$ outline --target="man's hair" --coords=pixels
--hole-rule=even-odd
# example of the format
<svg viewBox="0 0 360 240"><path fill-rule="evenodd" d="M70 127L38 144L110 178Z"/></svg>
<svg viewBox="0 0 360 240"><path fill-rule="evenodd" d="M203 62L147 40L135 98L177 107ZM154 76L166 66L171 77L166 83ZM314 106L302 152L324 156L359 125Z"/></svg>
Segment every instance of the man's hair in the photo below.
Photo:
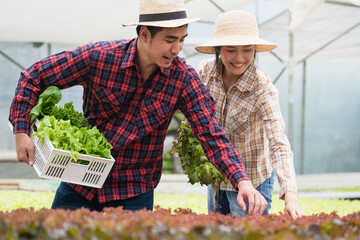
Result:
<svg viewBox="0 0 360 240"><path fill-rule="evenodd" d="M149 26L144 26L148 29L151 35L151 39L154 38L157 33L163 30L163 27ZM137 36L139 36L140 30L142 26L143 26L145 25L138 25L136 28Z"/></svg>
<svg viewBox="0 0 360 240"><path fill-rule="evenodd" d="M153 39L157 33L163 30L164 28L164 27L148 26L142 25L138 25L136 28L137 36L139 36L141 27L144 26L148 29L151 35L151 39ZM188 25L189 24L185 24L181 26L178 27L187 27Z"/></svg>

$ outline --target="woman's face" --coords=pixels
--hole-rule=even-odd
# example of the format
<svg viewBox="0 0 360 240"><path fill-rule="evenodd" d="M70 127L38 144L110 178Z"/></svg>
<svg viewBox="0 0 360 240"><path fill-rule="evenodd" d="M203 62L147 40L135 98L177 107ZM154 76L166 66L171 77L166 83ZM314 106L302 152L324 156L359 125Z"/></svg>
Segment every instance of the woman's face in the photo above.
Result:
<svg viewBox="0 0 360 240"><path fill-rule="evenodd" d="M235 77L240 77L245 71L252 62L254 60L255 50L255 46L253 45L247 45L245 46L222 46L220 49L220 53L221 59L223 63L225 66L225 73L228 75Z"/></svg>

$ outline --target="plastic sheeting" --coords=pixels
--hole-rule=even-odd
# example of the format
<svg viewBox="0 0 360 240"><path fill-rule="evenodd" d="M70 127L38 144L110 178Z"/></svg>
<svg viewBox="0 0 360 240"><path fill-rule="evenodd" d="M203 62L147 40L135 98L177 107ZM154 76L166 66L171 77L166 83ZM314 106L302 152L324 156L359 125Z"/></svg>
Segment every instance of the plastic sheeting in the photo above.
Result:
<svg viewBox="0 0 360 240"><path fill-rule="evenodd" d="M320 4L315 1L321 2L323 0L300 0L304 2L308 1L313 2L306 8L297 8L298 10L291 9L295 6L299 6L299 1L288 0L285 8L278 13L273 13L271 17L263 21L259 21L260 32L260 36L269 41L277 43L279 46L273 51L286 65L289 60L289 52L292 48L294 59L294 64L298 63L310 57L325 58L351 58L355 56L360 56L360 6L353 5L348 1L327 1ZM203 24L203 28L209 28L209 31L204 33L191 33L184 50L188 59L195 58L200 55L193 49L194 45L207 41L212 38L212 31L207 24ZM262 13L266 13L266 6L266 1L258 1L260 17ZM296 14L299 18L295 21L293 15L289 16L291 12L304 10L305 12ZM297 26L293 30L293 41L290 40L290 25ZM265 10L261 11L264 7Z"/></svg>
<svg viewBox="0 0 360 240"><path fill-rule="evenodd" d="M312 11L301 24L297 26L294 32L294 41L293 45L294 55L294 61L298 63L310 57L332 58L349 58L355 56L360 56L360 8L328 3L324 3ZM276 42L280 46L274 52L286 60L289 54L289 31L286 27L289 23L289 12L284 12L271 20L261 25L261 33L264 38L270 41Z"/></svg>
<svg viewBox="0 0 360 240"><path fill-rule="evenodd" d="M134 29L120 27L122 23L134 20L136 15L133 11L138 11L138 1L113 0L94 1L90 0L63 0L59 1L53 0L0 0L0 41L13 42L41 42L76 45L96 40L127 38L133 36L135 33Z"/></svg>
<svg viewBox="0 0 360 240"><path fill-rule="evenodd" d="M41 42L76 45L93 41L129 38L136 36L135 27L122 27L121 24L135 21L138 17L138 0L104 0L100 1L90 0L64 0L60 1L52 0L0 0L0 41L13 42ZM234 9L253 0L210 0L186 0L186 7L189 17L197 17L206 18L219 13L223 10Z"/></svg>
<svg viewBox="0 0 360 240"><path fill-rule="evenodd" d="M104 0L100 2L91 0L62 0L61 2L54 0L0 0L0 41L11 42L41 42L76 45L92 41L130 38L136 35L134 27L121 27L122 23L136 21L138 14L138 0L131 1L123 0ZM261 23L260 33L263 37L280 45L275 51L282 58L287 58L289 47L289 30L293 30L296 61L300 61L335 39L344 35L348 35L344 41L340 53L336 48L331 50L332 54L322 50L324 56L339 54L348 56L360 54L360 37L358 27L360 20L360 7L354 4L359 4L359 0L338 0L341 4L326 3L335 1L313 0L285 0L290 10L291 16L286 12L270 19L265 23ZM237 9L251 2L265 3L267 1L241 0L185 0L187 10L189 17L198 17L202 18L204 25L198 24L199 31L189 35L184 51L184 57L195 55L193 46L209 40L212 36L211 30L202 34L205 25L214 25L209 19L224 11Z"/></svg>
<svg viewBox="0 0 360 240"><path fill-rule="evenodd" d="M291 31L294 31L300 27L310 14L322 4L325 0L287 0L291 14L291 20L290 25L289 27Z"/></svg>

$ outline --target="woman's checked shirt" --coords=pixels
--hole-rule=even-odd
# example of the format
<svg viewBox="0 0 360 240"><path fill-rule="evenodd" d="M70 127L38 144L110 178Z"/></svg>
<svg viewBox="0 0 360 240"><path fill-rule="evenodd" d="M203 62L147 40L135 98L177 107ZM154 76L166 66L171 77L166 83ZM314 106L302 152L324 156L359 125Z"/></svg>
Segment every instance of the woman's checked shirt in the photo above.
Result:
<svg viewBox="0 0 360 240"><path fill-rule="evenodd" d="M225 92L221 75L219 71L214 68L215 63L215 59L203 60L200 67L199 74L200 78L205 85L210 94L214 97L217 107L216 118L224 129L228 137L232 143L239 151L242 157L245 167L246 173L253 183L254 187L258 186L271 176L272 169L274 169L280 185L280 198L287 191L297 192L297 186L295 178L295 173L293 161L293 154L288 140L284 132L285 126L278 102L278 91L271 82L267 74L258 69L256 65L252 63L240 78L236 85L231 87ZM222 184L220 189L235 191L231 184Z"/></svg>

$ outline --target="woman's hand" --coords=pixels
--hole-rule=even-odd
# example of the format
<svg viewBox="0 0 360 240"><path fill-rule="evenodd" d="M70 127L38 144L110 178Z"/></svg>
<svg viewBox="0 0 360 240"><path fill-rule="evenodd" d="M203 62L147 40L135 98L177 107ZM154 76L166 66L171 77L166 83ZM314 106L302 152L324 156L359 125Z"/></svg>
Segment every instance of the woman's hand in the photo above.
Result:
<svg viewBox="0 0 360 240"><path fill-rule="evenodd" d="M296 219L296 217L301 217L305 215L303 211L299 206L298 203L297 196L295 193L291 192L286 192L285 195L285 204L284 213L289 215L294 219Z"/></svg>

